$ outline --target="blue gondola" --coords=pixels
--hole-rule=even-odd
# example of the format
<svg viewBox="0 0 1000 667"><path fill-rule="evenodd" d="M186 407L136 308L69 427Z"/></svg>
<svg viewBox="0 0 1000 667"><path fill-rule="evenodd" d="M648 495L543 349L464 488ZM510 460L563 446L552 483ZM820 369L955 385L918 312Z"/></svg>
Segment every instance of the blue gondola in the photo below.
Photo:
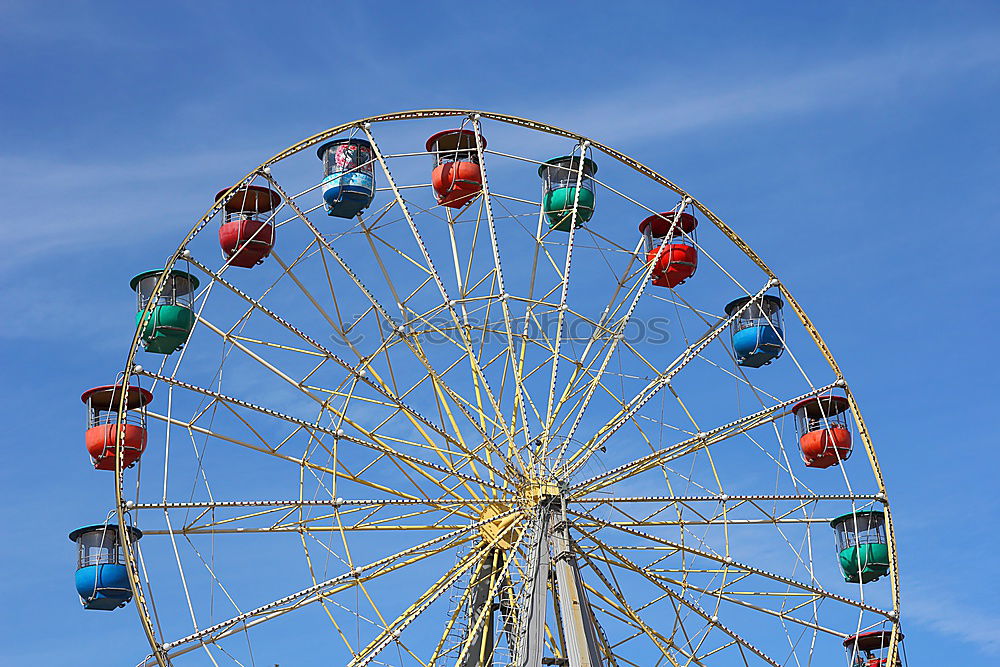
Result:
<svg viewBox="0 0 1000 667"><path fill-rule="evenodd" d="M77 544L78 549L77 568L75 575L76 588L84 608L92 610L113 610L124 605L132 599L133 593L128 576L120 543L117 524L95 524L79 528L69 533L69 539ZM130 542L134 542L142 537L142 532L129 525L128 530Z"/></svg>
<svg viewBox="0 0 1000 667"><path fill-rule="evenodd" d="M764 294L759 300L748 304L753 297L742 297L731 302L724 308L728 317L746 306L733 321L731 327L732 343L738 365L753 368L758 368L769 363L780 356L784 349L783 324L781 311L783 303L779 297Z"/></svg>
<svg viewBox="0 0 1000 667"><path fill-rule="evenodd" d="M317 153L324 166L324 177L322 188L325 209L328 215L343 218L353 218L368 207L374 198L375 182L372 145L366 139L339 139L325 143L318 148Z"/></svg>

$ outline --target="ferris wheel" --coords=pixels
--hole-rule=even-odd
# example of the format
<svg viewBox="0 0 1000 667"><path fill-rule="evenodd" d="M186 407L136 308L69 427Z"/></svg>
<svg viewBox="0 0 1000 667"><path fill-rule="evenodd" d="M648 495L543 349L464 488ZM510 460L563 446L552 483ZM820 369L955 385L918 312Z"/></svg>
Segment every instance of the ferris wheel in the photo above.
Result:
<svg viewBox="0 0 1000 667"><path fill-rule="evenodd" d="M481 111L427 110L382 115L340 125L284 149L223 191L164 263L131 279L138 298L135 335L118 382L86 391L88 449L94 466L115 481L117 507L107 520L72 531L79 555L76 584L85 608L112 609L133 602L152 650L142 665L303 664L482 667L720 665L902 665L898 577L891 515L875 451L854 397L824 341L788 289L740 237L701 202L647 166L597 141L535 121ZM763 214L738 224L743 230L775 223Z"/></svg>

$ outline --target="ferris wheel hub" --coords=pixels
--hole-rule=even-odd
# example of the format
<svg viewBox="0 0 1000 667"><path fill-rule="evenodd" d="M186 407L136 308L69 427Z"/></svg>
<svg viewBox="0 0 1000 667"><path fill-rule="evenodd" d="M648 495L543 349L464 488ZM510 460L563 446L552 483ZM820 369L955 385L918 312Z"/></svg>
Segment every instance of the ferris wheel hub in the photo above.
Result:
<svg viewBox="0 0 1000 667"><path fill-rule="evenodd" d="M545 501L560 495L563 490L561 485L556 480L539 478L530 478L518 487L518 494L525 506L529 508L535 507Z"/></svg>
<svg viewBox="0 0 1000 667"><path fill-rule="evenodd" d="M514 525L517 521L518 517L516 513L511 513L511 507L505 503L499 502L491 502L481 511L478 517L478 522L489 521L478 528L484 542L490 543L497 547L505 550L510 549L517 539L518 532Z"/></svg>

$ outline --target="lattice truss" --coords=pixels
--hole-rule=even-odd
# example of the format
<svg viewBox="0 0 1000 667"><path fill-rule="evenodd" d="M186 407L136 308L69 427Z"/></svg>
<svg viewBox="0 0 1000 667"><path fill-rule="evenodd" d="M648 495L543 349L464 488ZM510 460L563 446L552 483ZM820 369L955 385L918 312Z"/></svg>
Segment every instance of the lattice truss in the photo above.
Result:
<svg viewBox="0 0 1000 667"><path fill-rule="evenodd" d="M842 665L842 638L898 619L895 567L886 583L846 584L837 567L829 520L852 509L887 508L875 455L851 394L818 334L781 283L728 227L682 190L616 151L555 128L490 114L423 111L335 128L284 151L236 185L263 184L283 197L270 216L278 238L272 256L252 270L228 267L217 245L218 204L193 230L170 261L203 279L195 298L196 326L185 348L165 358L133 347L127 372L157 395L150 409L150 445L137 469L122 474L119 511L147 535L128 554L140 586L135 602L155 650L144 664L523 665L532 651L548 665L570 664L562 605L569 593L554 572L559 562L570 563L580 583L579 598L602 665ZM827 470L806 469L798 452L789 406L836 387L847 391L859 436L853 459ZM374 147L377 189L373 205L353 220L324 214L315 144L348 135L368 139ZM596 211L586 225L550 231L540 206L538 166L554 154L576 154L599 162ZM783 357L754 370L735 365L723 306L732 298L779 293L788 306ZM652 286L637 222L668 209L698 216L699 272L675 290ZM484 191L463 209L436 204L423 138L450 124L475 131ZM542 592L541 646L529 647L532 590ZM739 226L774 235L773 220L763 214Z"/></svg>

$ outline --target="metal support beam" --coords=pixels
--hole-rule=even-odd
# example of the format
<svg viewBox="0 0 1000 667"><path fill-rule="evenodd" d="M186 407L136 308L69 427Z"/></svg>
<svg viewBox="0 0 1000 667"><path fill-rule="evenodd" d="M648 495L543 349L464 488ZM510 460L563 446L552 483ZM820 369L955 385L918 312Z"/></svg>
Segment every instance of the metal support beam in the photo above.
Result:
<svg viewBox="0 0 1000 667"><path fill-rule="evenodd" d="M543 505L535 526L536 538L532 546L529 577L531 588L526 591L528 596L521 621L521 635L517 650L517 667L541 667L544 647L547 593L550 566L549 543L550 510Z"/></svg>
<svg viewBox="0 0 1000 667"><path fill-rule="evenodd" d="M495 582L497 578L504 575L505 558L503 549L493 548L485 552L471 583L472 592L468 614L469 619L478 619L485 606L486 608L482 623L469 627L469 634L466 640L469 646L461 663L461 667L489 667L493 665L494 634L494 601L492 592L497 589Z"/></svg>
<svg viewBox="0 0 1000 667"><path fill-rule="evenodd" d="M537 537L532 546L527 597L520 620L515 663L518 667L542 667L546 665L562 665L566 667L604 667L599 633L571 546L563 496L550 496L541 501L535 530ZM558 635L562 644L562 657L544 657L546 616L548 604L548 589L554 568L553 594Z"/></svg>
<svg viewBox="0 0 1000 667"><path fill-rule="evenodd" d="M565 638L568 667L603 667L604 663L601 656L598 634L594 618L571 545L563 502L557 501L551 504L551 514L554 519L550 534L550 542L552 546L560 613Z"/></svg>

